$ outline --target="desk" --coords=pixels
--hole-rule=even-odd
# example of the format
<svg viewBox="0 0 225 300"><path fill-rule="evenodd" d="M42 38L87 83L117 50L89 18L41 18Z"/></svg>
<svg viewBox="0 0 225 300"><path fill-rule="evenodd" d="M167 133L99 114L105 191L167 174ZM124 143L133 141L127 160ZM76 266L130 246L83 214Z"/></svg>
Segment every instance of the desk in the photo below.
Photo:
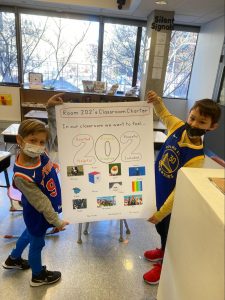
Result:
<svg viewBox="0 0 225 300"><path fill-rule="evenodd" d="M158 131L165 132L166 130L166 128L164 124L159 120L157 121L153 121L153 129L154 131Z"/></svg>
<svg viewBox="0 0 225 300"><path fill-rule="evenodd" d="M158 131L153 131L154 143L154 150L160 150L160 149L162 145L166 140L167 138L166 134L162 133L164 132Z"/></svg>
<svg viewBox="0 0 225 300"><path fill-rule="evenodd" d="M218 163L214 160L206 155L204 160L203 167L203 168L214 169L224 169L222 165Z"/></svg>
<svg viewBox="0 0 225 300"><path fill-rule="evenodd" d="M42 121L46 122L48 118L48 114L47 111L39 110L31 110L23 116L26 118L30 118L42 120Z"/></svg>
<svg viewBox="0 0 225 300"><path fill-rule="evenodd" d="M18 143L16 141L16 136L18 132L18 129L20 124L12 124L4 130L1 134L3 135L3 139L5 144L5 150L7 150L7 143L11 143L14 144Z"/></svg>
<svg viewBox="0 0 225 300"><path fill-rule="evenodd" d="M207 177L213 177L224 178L224 169L182 168L178 173L177 184L173 209L162 271L158 289L157 300L224 300L224 194L215 186L210 181Z"/></svg>
<svg viewBox="0 0 225 300"><path fill-rule="evenodd" d="M0 185L0 187L2 187L9 188L10 184L8 176L7 168L11 165L10 164L11 153L6 151L0 151L0 173L3 172L4 172L5 177L6 185Z"/></svg>

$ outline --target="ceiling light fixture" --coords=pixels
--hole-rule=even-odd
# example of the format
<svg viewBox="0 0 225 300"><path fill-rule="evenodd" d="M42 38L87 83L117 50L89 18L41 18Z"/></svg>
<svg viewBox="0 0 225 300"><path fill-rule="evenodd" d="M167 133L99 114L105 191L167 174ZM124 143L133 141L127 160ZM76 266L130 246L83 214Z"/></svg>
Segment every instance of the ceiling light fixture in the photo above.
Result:
<svg viewBox="0 0 225 300"><path fill-rule="evenodd" d="M167 1L163 0L162 0L155 1L155 4L162 5L167 5L168 4Z"/></svg>

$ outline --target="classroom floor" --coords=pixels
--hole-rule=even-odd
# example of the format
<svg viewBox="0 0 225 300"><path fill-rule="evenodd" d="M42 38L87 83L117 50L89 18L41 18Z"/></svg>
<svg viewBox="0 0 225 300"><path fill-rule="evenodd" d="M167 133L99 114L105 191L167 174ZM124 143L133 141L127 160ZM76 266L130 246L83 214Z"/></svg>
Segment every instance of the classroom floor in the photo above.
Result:
<svg viewBox="0 0 225 300"><path fill-rule="evenodd" d="M78 232L78 224L70 224L65 231L52 235L46 237L46 245L43 250L43 264L47 266L49 270L59 270L62 274L62 279L57 283L48 286L34 287L30 287L29 282L31 274L30 270L25 271L17 270L6 270L1 267L0 276L0 298L3 300L25 299L30 300L37 300L41 299L50 300L98 300L156 300L157 286L151 286L145 283L142 278L143 274L152 267L152 263L143 259L143 252L147 249L159 247L159 240L153 225L142 219L127 221L131 232L128 236L124 231L124 242L119 242L119 221L108 221L94 222L89 225L89 235L82 235L83 244L77 244ZM0 261L3 262L9 254L16 241L16 238L7 239L3 237L5 234L20 235L24 228L22 212L9 212L10 203L5 188L0 188ZM3 171L0 175L0 185L5 183ZM12 169L10 165L8 170L10 179L12 176ZM4 150L3 145L0 140L0 150ZM27 249L22 257L27 258ZM11 157L11 166L13 164L14 156Z"/></svg>

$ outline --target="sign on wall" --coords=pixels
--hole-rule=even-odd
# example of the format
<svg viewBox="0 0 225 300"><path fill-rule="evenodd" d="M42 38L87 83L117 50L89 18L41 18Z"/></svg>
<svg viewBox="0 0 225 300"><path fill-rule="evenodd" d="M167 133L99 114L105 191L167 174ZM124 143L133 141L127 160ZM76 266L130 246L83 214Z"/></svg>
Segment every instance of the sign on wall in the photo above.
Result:
<svg viewBox="0 0 225 300"><path fill-rule="evenodd" d="M154 210L155 196L154 173L153 126L153 117L152 106L143 101L136 102L104 103L87 103L65 104L56 107L57 132L58 136L60 169L62 189L63 207L64 218L73 223L89 222L93 221L111 219L148 218Z"/></svg>
<svg viewBox="0 0 225 300"><path fill-rule="evenodd" d="M0 105L12 105L12 95L10 94L0 94Z"/></svg>
<svg viewBox="0 0 225 300"><path fill-rule="evenodd" d="M15 122L20 121L21 121L21 116L20 97L20 88L18 87L4 86L0 86L0 122L11 121Z"/></svg>

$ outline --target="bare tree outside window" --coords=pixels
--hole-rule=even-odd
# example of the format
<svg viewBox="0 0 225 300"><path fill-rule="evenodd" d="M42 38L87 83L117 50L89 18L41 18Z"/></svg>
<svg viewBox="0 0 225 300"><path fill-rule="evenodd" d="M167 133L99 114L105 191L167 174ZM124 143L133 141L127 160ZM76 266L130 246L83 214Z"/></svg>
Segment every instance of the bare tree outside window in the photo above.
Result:
<svg viewBox="0 0 225 300"><path fill-rule="evenodd" d="M83 20L26 14L21 14L21 25L23 65L24 86L28 85L29 72L43 73L44 86L50 88L77 91L83 90L82 80L97 80L98 49L99 29L99 22L95 21ZM104 28L103 55L101 80L107 82L109 86L118 82L120 90L125 91L129 89L132 84L137 35L137 26L133 26L117 24L105 23ZM188 89L198 33L179 31L173 31L170 46L163 96L174 98L187 98ZM18 83L18 69L16 39L15 20L15 14L7 12L0 12L0 82L9 83ZM145 34L146 30L143 27L140 51L137 81L137 85L140 85L143 70L143 54Z"/></svg>
<svg viewBox="0 0 225 300"><path fill-rule="evenodd" d="M140 87L143 73L144 57L145 40L146 36L146 27L142 27L142 33L140 49L139 60L138 68L137 81L137 86Z"/></svg>
<svg viewBox="0 0 225 300"><path fill-rule="evenodd" d="M4 12L0 12L0 82L9 83L18 83L18 73L17 54L16 42L15 19L15 15L12 13Z"/></svg>
<svg viewBox="0 0 225 300"><path fill-rule="evenodd" d="M116 24L112 24L108 23L104 25L104 33L103 56L102 69L101 80L107 82L108 88L112 85L118 83L120 90L124 91L130 88L132 84L133 73L135 53L137 33L137 26L131 26ZM146 28L142 27L142 34L140 50L137 79L137 85L140 86L143 70L143 58L145 38L146 32ZM98 50L96 46L89 48L90 58L94 58L97 57L97 52Z"/></svg>
<svg viewBox="0 0 225 300"><path fill-rule="evenodd" d="M82 80L87 79L92 80L96 80L97 67L97 63L93 64L89 56L88 48L93 44L97 46L98 40L98 28L99 24L97 22L41 16L35 16L24 14L22 14L22 44L24 56L23 58L24 72L24 82L28 84L28 76L29 72L39 72L43 74L44 81L44 85L50 88L62 89L78 91L82 88ZM39 30L37 34L31 34L24 29L28 27L31 28L34 33L38 27Z"/></svg>
<svg viewBox="0 0 225 300"><path fill-rule="evenodd" d="M132 83L133 69L134 63L135 51L137 32L137 27L117 24L112 24L106 23L104 29L104 38L103 53L102 76L102 80L111 85L117 83L119 84L119 89L123 91L126 89L131 87Z"/></svg>
<svg viewBox="0 0 225 300"><path fill-rule="evenodd" d="M193 62L197 40L198 34L193 32L177 31L173 31L172 33L169 52L166 74L164 85L163 96L173 98L181 98L186 99L187 97L188 90Z"/></svg>

